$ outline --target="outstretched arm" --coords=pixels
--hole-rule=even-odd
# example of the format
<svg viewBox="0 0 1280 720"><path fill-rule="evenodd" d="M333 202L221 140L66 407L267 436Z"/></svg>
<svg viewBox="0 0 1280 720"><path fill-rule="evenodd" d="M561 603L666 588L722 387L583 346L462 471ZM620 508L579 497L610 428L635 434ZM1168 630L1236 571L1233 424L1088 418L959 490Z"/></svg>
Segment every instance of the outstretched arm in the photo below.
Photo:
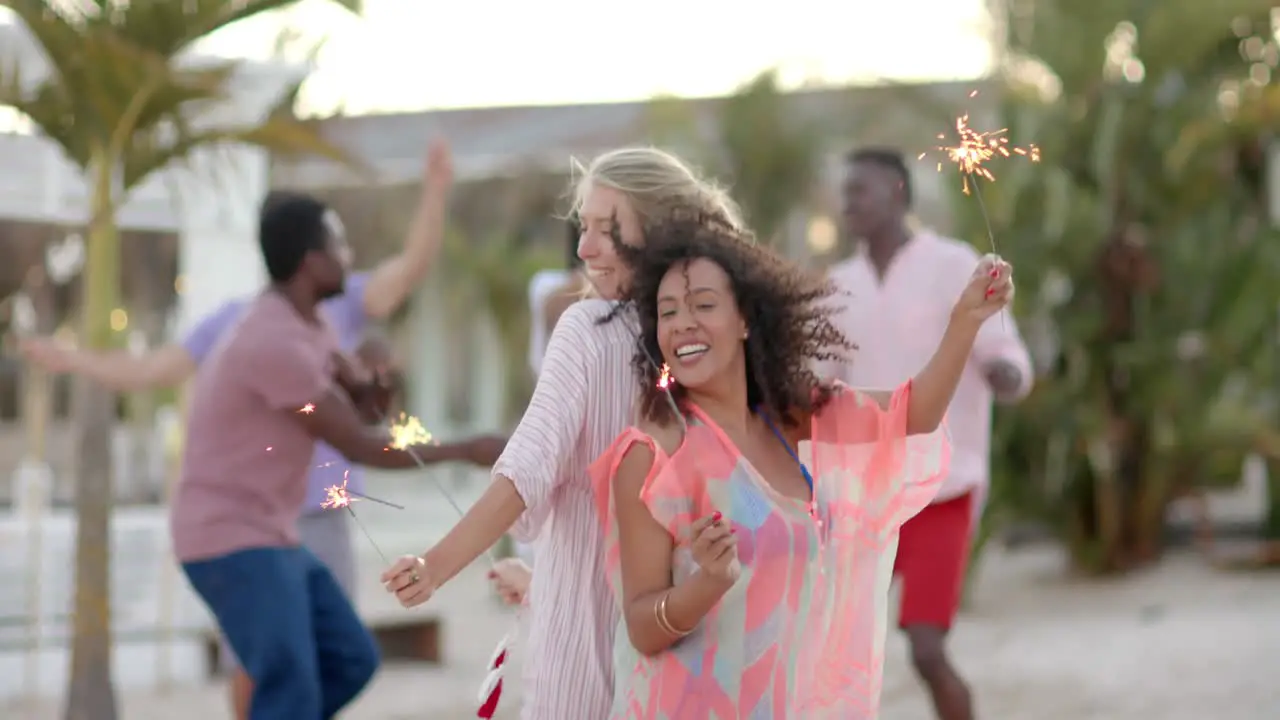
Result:
<svg viewBox="0 0 1280 720"><path fill-rule="evenodd" d="M419 204L400 253L384 261L373 270L365 286L361 300L365 314L373 319L384 319L394 312L428 273L442 246L449 190L452 183L452 166L448 146L441 141L436 141L429 150Z"/></svg>
<svg viewBox="0 0 1280 720"><path fill-rule="evenodd" d="M128 392L177 386L190 378L216 345L223 334L238 318L243 306L241 302L229 302L204 318L185 336L180 344L171 344L140 354L122 350L102 352L94 352L72 348L47 337L27 337L20 340L20 351L26 359L53 373L70 373L84 376L107 389L119 392Z"/></svg>
<svg viewBox="0 0 1280 720"><path fill-rule="evenodd" d="M359 464L391 469L409 468L417 464L409 449L425 464L466 459L458 445L421 444L404 449L394 448L387 428L367 426L335 378L333 349L319 348L310 336L276 338L270 345L251 347L253 372L248 377L249 385L271 411L288 414L314 438L325 441L350 460Z"/></svg>
<svg viewBox="0 0 1280 720"><path fill-rule="evenodd" d="M516 539L531 540L549 513L549 502L566 474L561 469L569 459L583 429L588 395L589 367L594 364L593 318L587 310L570 309L558 324L550 342L544 365L528 409L495 465L492 482L480 498L439 543L425 552L423 558L436 586L443 584L480 556L514 526Z"/></svg>
<svg viewBox="0 0 1280 720"><path fill-rule="evenodd" d="M193 375L197 367L196 362L181 345L173 344L140 354L123 350L103 352L93 352L60 346L53 338L25 338L20 341L20 350L26 358L50 372L81 375L110 390L118 392L132 392L142 390L177 386Z"/></svg>
<svg viewBox="0 0 1280 720"><path fill-rule="evenodd" d="M367 425L344 392L334 383L318 391L305 395L316 398L295 406L291 401L279 409L283 411L294 409L294 415L312 436L329 444L349 460L358 464L388 469L411 468L417 465L414 455L425 464L468 460L466 444L420 444L401 449L392 446L392 440L386 428Z"/></svg>

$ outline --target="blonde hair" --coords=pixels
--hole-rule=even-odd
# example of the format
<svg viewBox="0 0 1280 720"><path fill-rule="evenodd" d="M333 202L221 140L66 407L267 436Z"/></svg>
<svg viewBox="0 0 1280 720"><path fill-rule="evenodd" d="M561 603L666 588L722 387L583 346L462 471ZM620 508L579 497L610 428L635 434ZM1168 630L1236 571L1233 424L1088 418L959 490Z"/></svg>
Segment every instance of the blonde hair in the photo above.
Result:
<svg viewBox="0 0 1280 720"><path fill-rule="evenodd" d="M625 194L643 226L659 221L672 210L685 209L717 215L734 227L745 231L740 209L722 188L698 175L688 164L673 154L654 147L631 147L612 150L597 156L586 167L574 159L573 214L579 212L592 185L608 187Z"/></svg>

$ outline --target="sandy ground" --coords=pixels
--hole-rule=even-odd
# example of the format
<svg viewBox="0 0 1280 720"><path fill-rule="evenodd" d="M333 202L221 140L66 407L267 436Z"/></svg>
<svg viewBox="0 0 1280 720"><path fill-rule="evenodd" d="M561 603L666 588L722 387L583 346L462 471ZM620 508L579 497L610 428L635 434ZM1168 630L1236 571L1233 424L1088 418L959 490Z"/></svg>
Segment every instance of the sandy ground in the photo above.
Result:
<svg viewBox="0 0 1280 720"><path fill-rule="evenodd" d="M976 593L954 636L954 657L973 685L983 720L1272 720L1280 717L1280 683L1276 679L1276 654L1280 646L1280 574L1223 574L1191 555L1176 555L1155 569L1120 580L1101 582L1066 579L1059 554L1049 548L1035 548L1011 554L994 548L985 559ZM408 720L474 717L474 697L483 665L495 641L510 627L509 617L491 602L478 602L474 590L452 590L438 601L447 615L447 667L435 669L409 666L388 666L359 701L343 716L348 720ZM122 698L124 720L211 720L229 717L221 686L179 688L162 694L130 694ZM909 669L901 638L889 641L882 720L928 720L930 708ZM56 720L56 704L0 708L0 717L27 720ZM519 687L512 687L502 717L514 719ZM476 574L451 587L479 586ZM388 610L373 599L372 614Z"/></svg>

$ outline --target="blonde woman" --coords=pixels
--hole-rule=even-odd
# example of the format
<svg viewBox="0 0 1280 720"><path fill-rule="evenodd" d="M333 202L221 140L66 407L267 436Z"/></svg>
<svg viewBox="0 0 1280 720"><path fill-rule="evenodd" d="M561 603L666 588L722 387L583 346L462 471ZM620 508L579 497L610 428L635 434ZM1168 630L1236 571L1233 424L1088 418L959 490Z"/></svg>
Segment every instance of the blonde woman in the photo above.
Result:
<svg viewBox="0 0 1280 720"><path fill-rule="evenodd" d="M406 608L419 605L509 531L526 543L546 530L538 545L538 572L530 592L530 632L524 655L523 720L599 719L609 714L613 692L613 637L620 616L604 572L603 531L586 469L631 421L637 388L630 364L638 328L634 312L624 311L609 322L602 322L629 284L630 272L615 250L612 239L616 233L626 245L641 245L643 227L679 207L721 214L730 222L740 226L738 212L724 193L702 180L675 156L652 148L628 148L604 153L585 168L576 186L574 208L582 226L577 250L597 297L581 300L567 309L554 328L529 407L494 468L491 486L448 534L419 557L403 557L383 574L383 582Z"/></svg>

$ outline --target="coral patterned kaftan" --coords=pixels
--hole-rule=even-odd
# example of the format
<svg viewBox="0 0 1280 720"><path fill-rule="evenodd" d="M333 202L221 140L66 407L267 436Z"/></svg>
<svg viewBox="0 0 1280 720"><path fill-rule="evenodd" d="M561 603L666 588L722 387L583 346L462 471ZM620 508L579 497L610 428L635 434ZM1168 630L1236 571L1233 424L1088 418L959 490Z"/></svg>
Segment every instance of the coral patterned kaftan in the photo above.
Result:
<svg viewBox="0 0 1280 720"><path fill-rule="evenodd" d="M635 427L625 431L591 469L604 519L609 517L607 559L611 583L621 599L620 562L612 510L612 478L625 452L637 442L652 447L656 459L640 496L655 518L677 539L673 560L674 584L683 583L697 568L686 545L692 521L718 510L736 532L743 574L693 632L662 653L645 658L632 647L621 622L615 642L615 696L611 717L620 720L872 720L878 711L890 581L900 526L931 501L943 481L948 449L945 432L906 436L910 381L894 392L884 410L872 395L839 386L835 397L813 418L810 442L800 444L799 457L813 476L815 495L812 505L779 494L761 477L718 426L694 406L683 443L670 457Z"/></svg>

